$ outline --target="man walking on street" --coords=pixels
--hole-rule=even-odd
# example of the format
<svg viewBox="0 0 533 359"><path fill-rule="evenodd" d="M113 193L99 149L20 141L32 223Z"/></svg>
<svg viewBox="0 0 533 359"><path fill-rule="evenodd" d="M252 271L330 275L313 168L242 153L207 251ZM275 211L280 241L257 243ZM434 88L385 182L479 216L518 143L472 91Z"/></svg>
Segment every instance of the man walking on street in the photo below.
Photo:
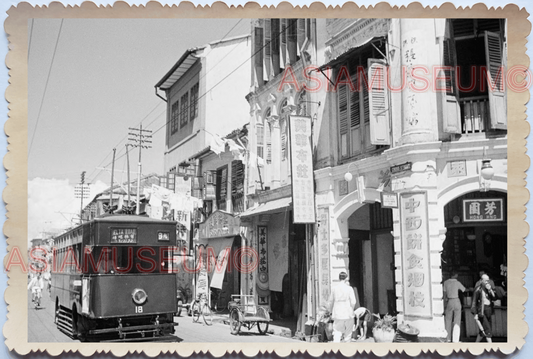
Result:
<svg viewBox="0 0 533 359"><path fill-rule="evenodd" d="M333 336L334 342L341 342L341 340L346 342L351 341L352 333L354 325L354 309L356 302L354 291L347 282L347 274L344 272L340 272L339 277L340 283L333 288L327 303L328 310L332 313L332 317L334 321L333 328Z"/></svg>
<svg viewBox="0 0 533 359"><path fill-rule="evenodd" d="M445 324L447 332L447 342L451 342L453 337L453 342L455 343L459 342L460 335L461 315L461 308L462 310L461 302L459 298L459 291L465 292L465 287L457 280L458 276L457 272L453 272L451 278L445 281L443 287L445 307ZM452 325L452 317L453 319L453 328ZM453 330L453 336L451 335Z"/></svg>

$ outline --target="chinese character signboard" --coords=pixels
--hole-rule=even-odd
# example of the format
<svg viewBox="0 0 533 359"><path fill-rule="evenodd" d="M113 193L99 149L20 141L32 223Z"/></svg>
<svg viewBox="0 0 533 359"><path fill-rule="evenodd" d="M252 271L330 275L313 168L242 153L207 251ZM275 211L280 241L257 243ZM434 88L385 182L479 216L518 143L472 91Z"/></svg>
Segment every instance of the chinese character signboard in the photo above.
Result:
<svg viewBox="0 0 533 359"><path fill-rule="evenodd" d="M137 243L137 229L135 228L112 228L111 230L111 234L110 243Z"/></svg>
<svg viewBox="0 0 533 359"><path fill-rule="evenodd" d="M318 264L319 268L319 297L320 303L327 302L330 292L330 287L331 283L330 276L330 263L329 259L330 253L329 228L329 208L318 208L318 223L319 225L317 231L319 260Z"/></svg>
<svg viewBox="0 0 533 359"><path fill-rule="evenodd" d="M311 140L311 117L290 116L289 122L290 126L291 171L292 185L293 207L294 223L315 223L315 209L313 167Z"/></svg>
<svg viewBox="0 0 533 359"><path fill-rule="evenodd" d="M494 221L503 221L503 199L467 199L463 200L463 208L464 222Z"/></svg>
<svg viewBox="0 0 533 359"><path fill-rule="evenodd" d="M258 249L259 262L257 278L258 279L257 286L263 293L269 289L268 263L267 230L267 226L258 226L258 245L257 249ZM259 294L259 302L264 304L264 305L268 304L268 297L263 296Z"/></svg>
<svg viewBox="0 0 533 359"><path fill-rule="evenodd" d="M429 229L426 192L400 193L401 245L402 249L403 292L404 312L406 317L417 318L432 318L432 313L431 280L430 276Z"/></svg>
<svg viewBox="0 0 533 359"><path fill-rule="evenodd" d="M240 228L240 219L228 213L220 211L216 211L212 214L211 214L207 220L199 225L200 238L216 238L223 237L236 236L240 234L239 230Z"/></svg>

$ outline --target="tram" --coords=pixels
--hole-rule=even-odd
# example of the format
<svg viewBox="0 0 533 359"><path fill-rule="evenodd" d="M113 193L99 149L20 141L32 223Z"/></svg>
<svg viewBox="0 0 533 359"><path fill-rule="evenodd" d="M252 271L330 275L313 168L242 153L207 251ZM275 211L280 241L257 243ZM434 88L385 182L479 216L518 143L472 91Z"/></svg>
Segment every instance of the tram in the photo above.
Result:
<svg viewBox="0 0 533 359"><path fill-rule="evenodd" d="M176 284L175 275L172 270L172 249L176 242L176 222L152 219L147 217L131 215L110 215L106 217L97 218L67 231L54 239L51 298L55 301L55 322L59 329L73 339L97 341L138 341L171 339L175 330L174 315L176 311Z"/></svg>

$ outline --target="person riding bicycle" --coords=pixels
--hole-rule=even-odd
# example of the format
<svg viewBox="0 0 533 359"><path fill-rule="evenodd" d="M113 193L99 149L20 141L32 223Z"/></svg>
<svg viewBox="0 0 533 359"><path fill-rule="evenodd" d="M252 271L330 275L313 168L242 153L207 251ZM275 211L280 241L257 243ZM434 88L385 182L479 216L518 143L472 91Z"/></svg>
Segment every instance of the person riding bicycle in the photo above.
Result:
<svg viewBox="0 0 533 359"><path fill-rule="evenodd" d="M44 287L44 282L42 276L40 272L36 274L38 275L33 277L28 285L28 289L32 288L31 289L32 293L32 301L38 303L39 306L42 293L42 291Z"/></svg>

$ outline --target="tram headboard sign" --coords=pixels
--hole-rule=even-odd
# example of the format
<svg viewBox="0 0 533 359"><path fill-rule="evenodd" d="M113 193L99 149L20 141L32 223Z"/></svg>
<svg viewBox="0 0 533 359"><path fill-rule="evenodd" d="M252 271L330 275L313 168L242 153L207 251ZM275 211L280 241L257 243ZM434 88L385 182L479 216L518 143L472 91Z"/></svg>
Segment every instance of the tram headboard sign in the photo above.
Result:
<svg viewBox="0 0 533 359"><path fill-rule="evenodd" d="M111 243L127 243L125 244L133 243L137 243L137 229L135 228L111 228L110 244Z"/></svg>
<svg viewBox="0 0 533 359"><path fill-rule="evenodd" d="M463 199L463 218L464 222L496 221L503 221L503 199L490 199L485 198L481 199Z"/></svg>

